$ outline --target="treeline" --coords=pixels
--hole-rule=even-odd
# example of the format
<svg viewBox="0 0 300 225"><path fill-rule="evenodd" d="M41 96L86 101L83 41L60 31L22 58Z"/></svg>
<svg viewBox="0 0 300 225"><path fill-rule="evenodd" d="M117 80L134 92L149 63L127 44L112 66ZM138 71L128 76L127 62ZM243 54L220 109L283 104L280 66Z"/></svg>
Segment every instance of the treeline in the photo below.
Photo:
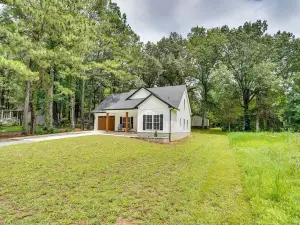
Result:
<svg viewBox="0 0 300 225"><path fill-rule="evenodd" d="M104 0L55 1L25 0L22 1L6 1L1 8L0 46L1 106L4 108L24 105L24 113L31 111L31 127L29 127L26 115L24 123L26 133L35 133L36 112L40 111L45 115L47 127L60 126L70 126L73 130L79 122L82 129L90 127L93 119L92 110L110 93L126 91L143 86L149 87L184 84L188 87L193 113L210 119L213 124L219 125L228 130L272 130L277 131L290 129L300 131L300 78L299 74L300 50L300 42L292 33L280 32L274 35L267 34L267 21L258 21L254 23L246 23L238 28L223 27L211 29L200 27L194 27L186 38L175 32L156 43L142 43L127 23L126 18L115 3Z"/></svg>

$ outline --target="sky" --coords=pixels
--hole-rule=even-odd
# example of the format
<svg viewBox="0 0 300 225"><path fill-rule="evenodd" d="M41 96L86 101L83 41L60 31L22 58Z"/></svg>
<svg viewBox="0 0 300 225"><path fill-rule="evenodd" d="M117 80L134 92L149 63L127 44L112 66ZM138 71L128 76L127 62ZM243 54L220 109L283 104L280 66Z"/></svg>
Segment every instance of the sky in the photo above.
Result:
<svg viewBox="0 0 300 225"><path fill-rule="evenodd" d="M269 25L268 29L268 33L272 34L277 32L278 30L292 32L298 37L300 36L300 0L112 0L120 6L122 13L126 13L128 22L131 27L140 37L142 41L146 42L148 41L155 42L159 40L164 36L169 36L170 32L177 32L185 36L188 34L192 27L197 26L202 26L209 28L227 25L230 27L237 27L244 24L244 22L249 21L254 22L258 20L267 20Z"/></svg>

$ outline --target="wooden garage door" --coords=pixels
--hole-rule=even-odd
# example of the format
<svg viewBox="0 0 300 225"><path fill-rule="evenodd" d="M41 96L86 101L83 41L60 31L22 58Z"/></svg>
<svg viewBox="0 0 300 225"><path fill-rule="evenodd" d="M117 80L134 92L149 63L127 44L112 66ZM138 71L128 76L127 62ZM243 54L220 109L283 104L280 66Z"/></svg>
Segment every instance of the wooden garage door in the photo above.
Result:
<svg viewBox="0 0 300 225"><path fill-rule="evenodd" d="M99 116L98 119L98 130L106 130L106 116ZM110 116L109 119L109 131L114 131L115 127L115 118L114 116Z"/></svg>

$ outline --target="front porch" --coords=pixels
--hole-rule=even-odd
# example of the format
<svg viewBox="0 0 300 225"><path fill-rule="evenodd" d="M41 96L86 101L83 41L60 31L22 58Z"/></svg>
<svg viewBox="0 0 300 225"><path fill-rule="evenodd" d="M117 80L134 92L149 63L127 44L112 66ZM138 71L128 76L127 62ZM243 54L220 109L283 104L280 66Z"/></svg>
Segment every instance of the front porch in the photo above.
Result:
<svg viewBox="0 0 300 225"><path fill-rule="evenodd" d="M119 132L132 133L136 133L137 131L137 110L119 110L117 111L107 111L104 113L99 113L95 114L95 130L100 130L108 132Z"/></svg>

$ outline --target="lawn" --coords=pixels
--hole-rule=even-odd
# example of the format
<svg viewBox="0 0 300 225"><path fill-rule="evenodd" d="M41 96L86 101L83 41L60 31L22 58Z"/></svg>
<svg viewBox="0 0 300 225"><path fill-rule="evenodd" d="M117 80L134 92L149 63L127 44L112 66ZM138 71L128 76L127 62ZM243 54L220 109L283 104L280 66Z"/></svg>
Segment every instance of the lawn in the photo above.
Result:
<svg viewBox="0 0 300 225"><path fill-rule="evenodd" d="M23 127L21 126L7 126L9 127L4 127L0 128L0 132L21 132L23 131Z"/></svg>
<svg viewBox="0 0 300 225"><path fill-rule="evenodd" d="M138 140L105 136L93 136L67 139L17 146L11 146L0 149L0 224L127 224L262 224L280 224L283 220L289 224L299 224L299 177L299 145L300 137L295 135L247 134L238 133L228 135L219 131L205 132L193 132L192 137L180 143L168 145L149 143ZM280 169L280 176L274 169Z"/></svg>

